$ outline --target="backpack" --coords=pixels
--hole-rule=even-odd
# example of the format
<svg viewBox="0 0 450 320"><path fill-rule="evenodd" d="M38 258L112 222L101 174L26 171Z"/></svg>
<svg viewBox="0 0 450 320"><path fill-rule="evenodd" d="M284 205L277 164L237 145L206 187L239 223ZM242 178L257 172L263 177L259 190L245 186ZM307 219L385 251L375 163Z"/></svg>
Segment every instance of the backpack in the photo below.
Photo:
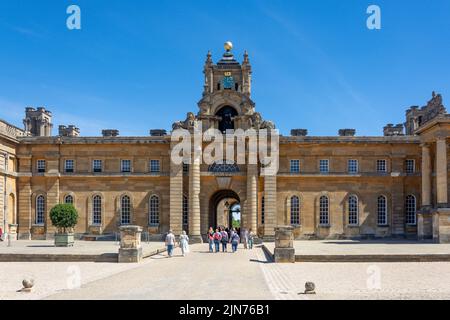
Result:
<svg viewBox="0 0 450 320"><path fill-rule="evenodd" d="M221 240L222 237L220 233L218 232L217 231L214 235L214 240Z"/></svg>
<svg viewBox="0 0 450 320"><path fill-rule="evenodd" d="M220 234L222 235L222 240L223 242L227 242L228 240L228 235L226 231L224 231Z"/></svg>

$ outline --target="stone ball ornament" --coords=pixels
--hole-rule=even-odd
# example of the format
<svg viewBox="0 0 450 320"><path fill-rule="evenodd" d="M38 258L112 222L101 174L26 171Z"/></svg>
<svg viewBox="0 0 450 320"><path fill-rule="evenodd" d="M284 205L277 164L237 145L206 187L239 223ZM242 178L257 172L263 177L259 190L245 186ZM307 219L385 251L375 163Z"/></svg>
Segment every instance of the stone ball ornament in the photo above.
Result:
<svg viewBox="0 0 450 320"><path fill-rule="evenodd" d="M315 289L316 287L314 283L312 282L306 282L305 285L305 290L304 294L315 294Z"/></svg>
<svg viewBox="0 0 450 320"><path fill-rule="evenodd" d="M20 290L18 291L25 292L30 292L34 286L34 280L32 279L24 279L22 282L23 288Z"/></svg>

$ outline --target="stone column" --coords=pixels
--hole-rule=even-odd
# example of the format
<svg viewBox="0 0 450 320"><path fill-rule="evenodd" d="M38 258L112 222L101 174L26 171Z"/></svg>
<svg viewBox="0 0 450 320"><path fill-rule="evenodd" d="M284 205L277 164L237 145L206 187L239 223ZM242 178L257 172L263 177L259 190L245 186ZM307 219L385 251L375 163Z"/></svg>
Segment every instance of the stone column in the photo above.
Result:
<svg viewBox="0 0 450 320"><path fill-rule="evenodd" d="M198 145L196 150L194 145L194 150L190 167L189 168L189 231L190 241L194 243L201 243L202 241L200 226L200 196L199 198L200 190L200 171L201 153L197 153L202 150L197 150L199 146Z"/></svg>
<svg viewBox="0 0 450 320"><path fill-rule="evenodd" d="M169 220L169 227L175 235L180 235L182 231L182 207L183 185L183 171L182 164L176 164L171 160L170 167L170 191L169 193L170 197Z"/></svg>
<svg viewBox="0 0 450 320"><path fill-rule="evenodd" d="M275 233L277 205L277 179L276 175L268 175L264 177L265 209L264 239L270 241L274 240Z"/></svg>
<svg viewBox="0 0 450 320"><path fill-rule="evenodd" d="M142 249L141 242L142 227L129 225L127 226L120 226L120 233L121 239L118 257L118 263L136 263L141 261L143 257L143 253Z"/></svg>
<svg viewBox="0 0 450 320"><path fill-rule="evenodd" d="M447 180L447 154L446 137L438 137L436 143L436 179L437 189L437 204L438 208L448 208Z"/></svg>
<svg viewBox="0 0 450 320"><path fill-rule="evenodd" d="M282 226L275 228L275 240L274 259L276 263L294 263L295 261L294 236L294 232L293 234L294 228L291 226Z"/></svg>
<svg viewBox="0 0 450 320"><path fill-rule="evenodd" d="M430 207L431 205L431 169L430 150L430 146L427 144L422 144L422 206L425 207Z"/></svg>
<svg viewBox="0 0 450 320"><path fill-rule="evenodd" d="M258 169L256 164L249 164L247 167L247 191L246 212L248 219L246 229L251 229L256 235L257 231L257 195L258 187L257 182Z"/></svg>

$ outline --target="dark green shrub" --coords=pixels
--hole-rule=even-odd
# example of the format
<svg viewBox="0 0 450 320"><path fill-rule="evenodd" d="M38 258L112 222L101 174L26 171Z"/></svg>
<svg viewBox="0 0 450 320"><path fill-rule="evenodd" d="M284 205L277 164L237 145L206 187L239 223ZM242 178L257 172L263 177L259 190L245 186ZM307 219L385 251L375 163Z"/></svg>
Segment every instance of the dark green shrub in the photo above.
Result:
<svg viewBox="0 0 450 320"><path fill-rule="evenodd" d="M51 209L50 214L50 218L52 222L52 225L58 228L58 232L61 233L61 232L66 233L68 228L70 233L75 226L76 226L78 218L78 214L76 208L71 204L59 204Z"/></svg>

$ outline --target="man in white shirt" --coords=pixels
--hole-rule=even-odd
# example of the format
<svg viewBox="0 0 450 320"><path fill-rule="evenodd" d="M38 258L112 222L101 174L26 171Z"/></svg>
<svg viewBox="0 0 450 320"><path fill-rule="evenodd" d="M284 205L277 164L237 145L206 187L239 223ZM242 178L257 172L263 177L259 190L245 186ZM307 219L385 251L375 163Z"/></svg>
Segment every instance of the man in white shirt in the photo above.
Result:
<svg viewBox="0 0 450 320"><path fill-rule="evenodd" d="M165 241L167 248L169 258L173 256L173 251L175 244L175 237L172 231L173 230L169 230L169 232L166 237Z"/></svg>

